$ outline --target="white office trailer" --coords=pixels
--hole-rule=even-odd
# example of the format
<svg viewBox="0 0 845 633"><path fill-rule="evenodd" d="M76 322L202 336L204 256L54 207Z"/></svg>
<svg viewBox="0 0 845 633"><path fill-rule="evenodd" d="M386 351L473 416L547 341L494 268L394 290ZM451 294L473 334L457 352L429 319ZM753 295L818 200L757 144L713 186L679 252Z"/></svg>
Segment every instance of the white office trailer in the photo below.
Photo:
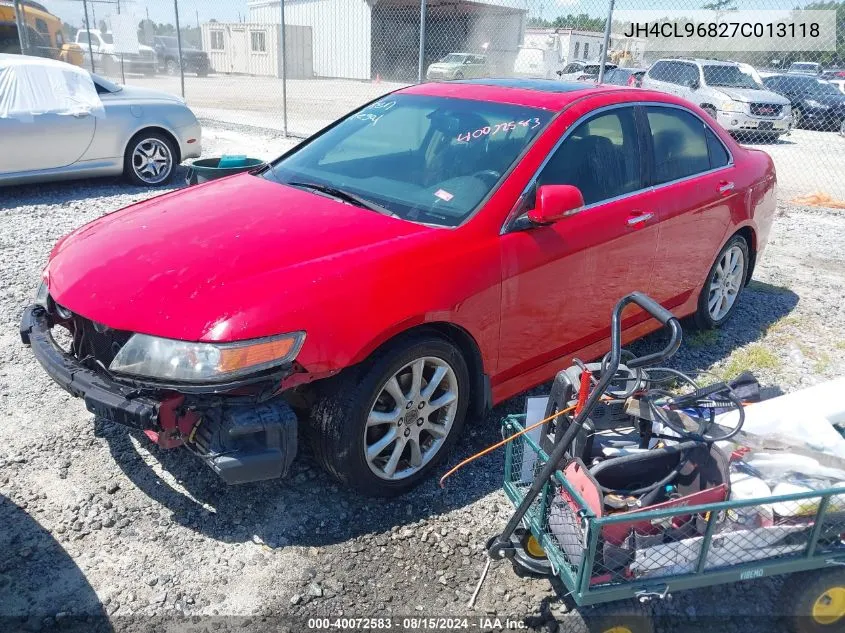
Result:
<svg viewBox="0 0 845 633"><path fill-rule="evenodd" d="M282 77L281 32L281 24L253 23L232 23L208 22L201 25L202 37L202 48L208 54L212 70L217 73L239 74ZM301 26L287 26L285 30L286 66L288 78L310 78L314 74L311 56L312 36L310 28Z"/></svg>
<svg viewBox="0 0 845 633"><path fill-rule="evenodd" d="M412 81L417 78L420 23L420 0L285 0L285 24L311 28L313 51L314 76L368 80L379 78L398 81ZM524 0L427 0L426 26L425 67L453 51L487 55L491 74L506 74L512 66L524 33L527 14ZM273 25L280 23L280 2L276 0L248 0L249 20L254 23Z"/></svg>

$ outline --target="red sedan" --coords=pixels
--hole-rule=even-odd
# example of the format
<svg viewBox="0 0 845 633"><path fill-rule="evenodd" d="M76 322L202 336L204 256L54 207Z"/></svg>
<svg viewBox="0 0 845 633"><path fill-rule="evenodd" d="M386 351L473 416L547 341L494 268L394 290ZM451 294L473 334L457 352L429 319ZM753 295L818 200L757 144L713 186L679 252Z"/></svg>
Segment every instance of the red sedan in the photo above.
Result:
<svg viewBox="0 0 845 633"><path fill-rule="evenodd" d="M25 311L20 332L46 371L99 417L141 429L163 447L186 445L230 484L282 476L295 455L299 423L306 428L319 460L333 476L367 494L387 495L405 491L425 477L458 439L462 427L492 405L551 378L575 356L591 359L607 351L611 308L620 297L634 290L645 291L679 316L692 315L700 327L719 326L729 318L767 240L775 206L776 173L768 154L740 147L699 108L666 94L634 89L549 81L493 79L418 85L389 94L353 112L262 169L164 195L98 219L62 239L52 251L36 301ZM626 341L640 337L658 325L635 310L624 319ZM73 341L60 347L51 328L68 329Z"/></svg>

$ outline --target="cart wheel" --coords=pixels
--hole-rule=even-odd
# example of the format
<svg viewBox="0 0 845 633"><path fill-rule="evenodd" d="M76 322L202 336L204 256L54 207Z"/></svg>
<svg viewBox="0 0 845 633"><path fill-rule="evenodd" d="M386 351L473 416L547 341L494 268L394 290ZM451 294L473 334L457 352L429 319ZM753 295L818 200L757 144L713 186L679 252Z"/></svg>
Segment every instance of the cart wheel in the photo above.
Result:
<svg viewBox="0 0 845 633"><path fill-rule="evenodd" d="M785 581L781 596L787 615L787 622L790 630L794 633L831 633L835 631L842 631L845 626L845 569L832 569L792 575Z"/></svg>
<svg viewBox="0 0 845 633"><path fill-rule="evenodd" d="M589 607L585 607L572 614L573 617L560 622L559 630L568 633L654 633L654 627L649 608L635 600L626 600Z"/></svg>
<svg viewBox="0 0 845 633"><path fill-rule="evenodd" d="M512 564L517 577L545 577L553 575L552 567L542 547L529 529L517 528L513 533L518 537L520 545L512 559Z"/></svg>

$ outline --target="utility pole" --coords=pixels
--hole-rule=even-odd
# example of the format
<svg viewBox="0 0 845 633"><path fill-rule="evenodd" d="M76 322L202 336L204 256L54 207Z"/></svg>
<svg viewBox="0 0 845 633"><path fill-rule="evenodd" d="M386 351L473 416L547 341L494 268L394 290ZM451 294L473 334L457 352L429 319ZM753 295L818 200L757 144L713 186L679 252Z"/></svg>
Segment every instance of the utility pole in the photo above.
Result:
<svg viewBox="0 0 845 633"><path fill-rule="evenodd" d="M88 42L88 47L90 60L91 70L92 72L96 72L94 58L91 41L90 30L91 30L88 15L87 0L83 0L83 4L85 20L86 38Z"/></svg>
<svg viewBox="0 0 845 633"><path fill-rule="evenodd" d="M180 25L179 21L178 0L174 0L174 6L178 52L178 56L180 73L181 95L184 101L185 97L185 88L184 71L182 55L182 47Z"/></svg>
<svg viewBox="0 0 845 633"><path fill-rule="evenodd" d="M604 33L603 42L603 46L599 61L600 65L597 83L602 85L604 77L607 58L612 22L612 17L614 8L615 0L609 0L609 4Z"/></svg>
<svg viewBox="0 0 845 633"><path fill-rule="evenodd" d="M284 0L280 0L280 33L281 65L282 93L283 111L283 133L284 137L288 137L287 101L286 89L287 77L286 61L287 61L285 32L286 28L285 11L285 4Z"/></svg>
<svg viewBox="0 0 845 633"><path fill-rule="evenodd" d="M420 20L419 41L418 64L418 82L422 83L425 73L425 50L426 28L426 0L420 0Z"/></svg>
<svg viewBox="0 0 845 633"><path fill-rule="evenodd" d="M20 0L14 0L14 6L16 26L18 33L19 43L22 54L29 54L29 47L28 34L25 23L25 19L23 13L23 7L20 3Z"/></svg>
<svg viewBox="0 0 845 633"><path fill-rule="evenodd" d="M122 52L120 55L120 61L122 84L126 85L125 77L124 60L124 56ZM120 0L117 0L117 12L120 16Z"/></svg>

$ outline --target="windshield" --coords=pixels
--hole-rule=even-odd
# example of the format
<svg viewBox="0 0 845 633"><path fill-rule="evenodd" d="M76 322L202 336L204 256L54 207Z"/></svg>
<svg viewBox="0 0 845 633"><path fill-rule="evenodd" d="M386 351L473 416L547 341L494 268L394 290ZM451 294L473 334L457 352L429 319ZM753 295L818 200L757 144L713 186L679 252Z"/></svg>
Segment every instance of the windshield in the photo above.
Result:
<svg viewBox="0 0 845 633"><path fill-rule="evenodd" d="M101 88L105 89L105 91L113 93L121 91L122 87L97 74L91 73L92 78L98 90L98 93L101 92Z"/></svg>
<svg viewBox="0 0 845 633"><path fill-rule="evenodd" d="M105 43L109 44L113 44L114 42L113 35L109 33L101 33L101 38Z"/></svg>
<svg viewBox="0 0 845 633"><path fill-rule="evenodd" d="M833 85L825 82L817 81L812 91L813 93L818 94L826 95L827 94L834 94L838 95L842 93Z"/></svg>
<svg viewBox="0 0 845 633"><path fill-rule="evenodd" d="M760 87L751 76L742 72L737 66L729 65L703 65L704 82L710 86L721 87L759 89Z"/></svg>
<svg viewBox="0 0 845 633"><path fill-rule="evenodd" d="M309 183L345 191L384 208L406 220L455 227L466 219L494 188L517 158L550 120L552 113L541 109L513 105L428 96L399 94L387 96L340 121L337 125L271 165L264 176L284 184Z"/></svg>
<svg viewBox="0 0 845 633"><path fill-rule="evenodd" d="M449 54L440 60L440 61L444 63L463 63L467 56L462 54Z"/></svg>

